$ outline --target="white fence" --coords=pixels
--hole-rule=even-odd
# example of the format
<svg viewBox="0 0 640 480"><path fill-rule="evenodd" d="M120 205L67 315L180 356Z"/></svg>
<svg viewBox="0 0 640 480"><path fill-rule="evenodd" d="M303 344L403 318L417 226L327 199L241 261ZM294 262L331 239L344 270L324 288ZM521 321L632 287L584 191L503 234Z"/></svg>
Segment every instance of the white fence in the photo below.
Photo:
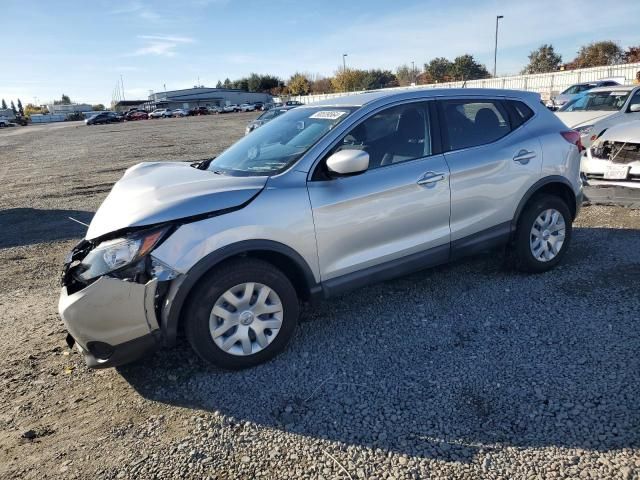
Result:
<svg viewBox="0 0 640 480"><path fill-rule="evenodd" d="M439 88L459 88L464 86L468 88L492 88L526 90L540 93L543 100L548 99L552 94L556 94L574 84L583 82L594 81L606 78L619 77L619 81L624 84L633 83L640 68L640 63L634 63L572 70L541 74L520 75L476 80L452 82L389 88L383 90L401 90ZM349 95L363 92L358 91L301 96L291 96L289 100L296 100L307 103Z"/></svg>

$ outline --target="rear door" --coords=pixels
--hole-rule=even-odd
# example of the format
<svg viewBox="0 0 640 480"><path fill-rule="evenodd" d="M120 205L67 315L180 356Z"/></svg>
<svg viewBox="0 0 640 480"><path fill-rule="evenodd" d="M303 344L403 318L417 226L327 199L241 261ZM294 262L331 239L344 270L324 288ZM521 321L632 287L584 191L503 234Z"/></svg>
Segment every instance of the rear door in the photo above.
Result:
<svg viewBox="0 0 640 480"><path fill-rule="evenodd" d="M449 171L444 156L440 152L439 137L433 121L437 116L434 103L422 101L402 104L384 109L366 118L340 139L318 166L308 187L314 219L321 276L325 285L331 285L330 280L352 274L360 277L350 284L367 283L367 279L379 280L448 260L449 253L449 210L450 206ZM365 150L370 156L369 170L357 175L338 178L327 175L325 161L332 153L345 149Z"/></svg>
<svg viewBox="0 0 640 480"><path fill-rule="evenodd" d="M443 134L444 154L450 169L451 207L451 237L453 249L472 246L474 241L483 242L499 241L509 234L511 221L520 200L526 192L540 177L542 165L542 152L540 143L537 137L529 133L526 124L535 114L524 102L492 98L456 98L438 101Z"/></svg>

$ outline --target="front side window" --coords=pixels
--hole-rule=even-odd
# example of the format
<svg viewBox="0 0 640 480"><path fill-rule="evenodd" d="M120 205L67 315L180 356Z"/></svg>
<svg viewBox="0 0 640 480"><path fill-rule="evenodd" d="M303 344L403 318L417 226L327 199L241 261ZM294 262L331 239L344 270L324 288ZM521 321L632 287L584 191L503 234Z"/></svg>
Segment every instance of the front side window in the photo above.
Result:
<svg viewBox="0 0 640 480"><path fill-rule="evenodd" d="M450 150L462 149L491 143L507 135L511 130L507 113L501 102L497 100L468 100L447 100L442 102L443 109Z"/></svg>
<svg viewBox="0 0 640 480"><path fill-rule="evenodd" d="M638 90L633 96L629 104L629 112L630 110L631 106L640 104L640 90Z"/></svg>
<svg viewBox="0 0 640 480"><path fill-rule="evenodd" d="M399 105L383 110L364 120L349 131L337 144L331 151L327 157L338 151L355 149L366 151L369 155L369 170L431 155L432 149L428 106L426 102Z"/></svg>
<svg viewBox="0 0 640 480"><path fill-rule="evenodd" d="M587 111L619 111L624 105L630 93L629 91L614 91L589 92L562 107L559 111L562 112Z"/></svg>
<svg viewBox="0 0 640 480"><path fill-rule="evenodd" d="M325 135L352 113L357 107L304 107L294 109L276 118L234 144L226 150L209 164L208 169L223 174L238 176L257 176L274 175L285 170L299 159L316 143Z"/></svg>

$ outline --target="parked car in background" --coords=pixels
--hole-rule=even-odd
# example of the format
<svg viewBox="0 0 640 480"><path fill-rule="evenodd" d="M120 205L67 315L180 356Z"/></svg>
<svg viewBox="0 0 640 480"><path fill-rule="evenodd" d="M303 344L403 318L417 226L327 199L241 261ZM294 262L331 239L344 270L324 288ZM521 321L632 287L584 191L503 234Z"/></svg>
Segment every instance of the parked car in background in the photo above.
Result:
<svg viewBox="0 0 640 480"><path fill-rule="evenodd" d="M304 105L302 102L298 101L293 101L289 100L291 101L286 101L285 106L299 106Z"/></svg>
<svg viewBox="0 0 640 480"><path fill-rule="evenodd" d="M281 115L289 110L294 107L283 107L279 108L275 108L268 110L264 112L254 120L250 121L245 130L245 135L253 131L272 120Z"/></svg>
<svg viewBox="0 0 640 480"><path fill-rule="evenodd" d="M205 106L198 106L189 110L188 114L191 116L208 115L209 113L209 109Z"/></svg>
<svg viewBox="0 0 640 480"><path fill-rule="evenodd" d="M222 113L223 107L219 106L210 106L212 107L208 107L209 114L217 114Z"/></svg>
<svg viewBox="0 0 640 480"><path fill-rule="evenodd" d="M581 162L581 170L588 179L594 179L614 181L630 181L640 188L640 120L630 121L609 127L593 144L587 151Z"/></svg>
<svg viewBox="0 0 640 480"><path fill-rule="evenodd" d="M243 112L253 112L256 108L256 106L252 103L242 103L244 104L240 105L240 111Z"/></svg>
<svg viewBox="0 0 640 480"><path fill-rule="evenodd" d="M112 123L116 123L120 122L124 120L124 116L115 112L105 111L96 114L85 120L85 125L92 125Z"/></svg>
<svg viewBox="0 0 640 480"><path fill-rule="evenodd" d="M231 105L226 105L222 107L222 109L221 113L228 113L235 112L239 110L239 106L236 104L229 104Z"/></svg>
<svg viewBox="0 0 640 480"><path fill-rule="evenodd" d="M613 87L601 87L589 91L565 105L556 114L567 126L579 132L581 136L581 142L587 148L608 128L614 125L640 119L640 86L617 86Z"/></svg>
<svg viewBox="0 0 640 480"><path fill-rule="evenodd" d="M125 116L125 120L130 121L144 120L148 119L148 115L147 112L141 111L134 111L127 113Z"/></svg>
<svg viewBox="0 0 640 480"><path fill-rule="evenodd" d="M189 113L189 112L183 109L176 109L172 111L173 117L184 117L190 114Z"/></svg>
<svg viewBox="0 0 640 480"><path fill-rule="evenodd" d="M172 116L172 110L168 109L164 108L166 109L156 109L147 116L151 119L160 118L171 118Z"/></svg>
<svg viewBox="0 0 640 480"><path fill-rule="evenodd" d="M547 103L547 107L553 110L557 110L572 100L576 99L581 94L598 87L613 86L620 85L624 80L619 81L614 79L605 79L597 81L576 84L571 86L558 95L551 98Z"/></svg>
<svg viewBox="0 0 640 480"><path fill-rule="evenodd" d="M295 108L229 147L217 157L199 162L147 162L128 168L95 214L83 240L71 251L64 263L59 311L69 334L68 345L77 344L90 367L107 367L129 362L159 345L173 345L180 330L196 353L206 361L231 370L261 364L283 350L296 331L301 300L318 300L495 247L510 247L517 267L526 272L548 272L562 261L572 239L572 224L581 205L580 138L541 104L538 93L470 88L364 93Z"/></svg>

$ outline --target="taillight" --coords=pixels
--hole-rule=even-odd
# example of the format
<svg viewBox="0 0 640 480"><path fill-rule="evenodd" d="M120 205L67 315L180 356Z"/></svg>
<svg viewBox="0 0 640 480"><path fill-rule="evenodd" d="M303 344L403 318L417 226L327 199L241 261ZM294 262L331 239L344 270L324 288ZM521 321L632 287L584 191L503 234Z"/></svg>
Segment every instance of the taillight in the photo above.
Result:
<svg viewBox="0 0 640 480"><path fill-rule="evenodd" d="M568 142L577 146L580 153L586 149L581 142L580 134L576 130L567 131L561 132L562 137Z"/></svg>

